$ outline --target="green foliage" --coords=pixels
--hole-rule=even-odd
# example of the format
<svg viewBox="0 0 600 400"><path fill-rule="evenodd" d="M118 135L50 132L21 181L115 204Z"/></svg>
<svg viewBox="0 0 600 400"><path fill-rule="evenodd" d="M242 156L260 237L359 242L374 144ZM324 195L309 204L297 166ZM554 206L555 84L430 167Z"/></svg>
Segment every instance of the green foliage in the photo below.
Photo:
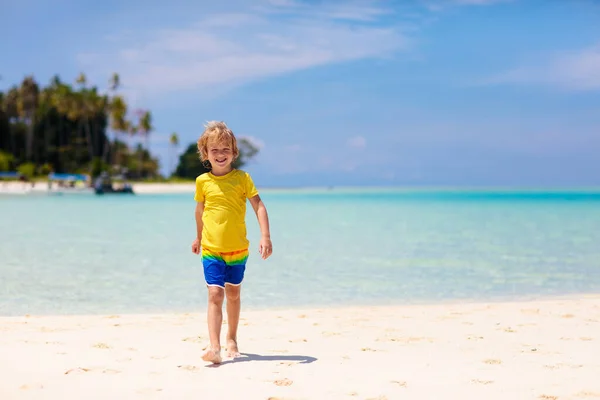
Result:
<svg viewBox="0 0 600 400"><path fill-rule="evenodd" d="M103 172L105 171L109 171L110 167L107 163L106 163L99 157L95 157L92 161L91 173L93 177L95 177L99 175Z"/></svg>
<svg viewBox="0 0 600 400"><path fill-rule="evenodd" d="M41 165L38 170L39 174L43 176L49 175L53 170L52 165L48 163L44 163L46 164Z"/></svg>
<svg viewBox="0 0 600 400"><path fill-rule="evenodd" d="M196 143L191 143L184 153L180 156L178 165L173 176L185 179L194 179L199 175L204 173L210 171L210 166L208 162L204 164L200 161ZM241 168L249 162L259 152L259 148L246 138L239 138L238 141L239 156L233 164L234 168Z"/></svg>
<svg viewBox="0 0 600 400"><path fill-rule="evenodd" d="M126 100L115 91L122 85L116 73L110 79L110 94L101 94L97 88L90 85L85 75L80 73L73 86L62 82L58 76L53 77L47 86L39 85L32 76L25 77L20 85L15 85L5 93L0 92L0 151L12 155L8 167L32 162L42 175L49 167L56 172L81 172L95 175L116 165L112 172L118 172L127 167L131 173L130 178L145 178L158 176L158 162L146 149L139 151L118 140L122 137L131 138L135 141L147 143L153 129L151 112L146 110L142 115L130 112ZM107 135L111 129L114 139ZM3 157L2 166L6 166L7 162ZM138 158L135 163L131 158Z"/></svg>
<svg viewBox="0 0 600 400"><path fill-rule="evenodd" d="M12 165L14 158L11 154L1 151L0 152L0 171L10 171L12 167Z"/></svg>
<svg viewBox="0 0 600 400"><path fill-rule="evenodd" d="M194 179L199 175L203 173L208 172L210 169L205 166L200 160L197 151L197 143L193 143L188 146L185 152L181 155L179 159L179 163L175 171L174 175L181 178Z"/></svg>
<svg viewBox="0 0 600 400"><path fill-rule="evenodd" d="M248 139L243 137L238 139L238 143L239 156L234 163L234 168L240 168L251 160L259 152L259 148Z"/></svg>
<svg viewBox="0 0 600 400"><path fill-rule="evenodd" d="M28 178L28 179L32 179L35 175L36 170L36 166L34 163L28 162L29 163L24 163L18 166L17 171L22 175Z"/></svg>

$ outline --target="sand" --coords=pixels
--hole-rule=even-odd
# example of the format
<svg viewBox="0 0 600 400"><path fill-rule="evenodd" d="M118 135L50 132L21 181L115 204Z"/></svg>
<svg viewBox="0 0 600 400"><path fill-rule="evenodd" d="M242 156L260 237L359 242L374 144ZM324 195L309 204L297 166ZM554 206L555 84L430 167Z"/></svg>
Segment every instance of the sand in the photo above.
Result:
<svg viewBox="0 0 600 400"><path fill-rule="evenodd" d="M600 399L600 297L529 302L307 309L256 311L242 311L239 343L243 357L225 362L215 368L199 358L207 342L205 314L0 317L0 399L293 399Z"/></svg>
<svg viewBox="0 0 600 400"><path fill-rule="evenodd" d="M133 190L137 194L158 194L181 193L193 193L195 189L194 182L187 183L132 183ZM17 195L48 194L49 191L47 182L37 182L32 187L31 183L26 183L11 181L0 181L0 194ZM80 185L75 188L60 189L57 185L53 185L51 192L55 193L58 191L65 193L93 193L93 189Z"/></svg>

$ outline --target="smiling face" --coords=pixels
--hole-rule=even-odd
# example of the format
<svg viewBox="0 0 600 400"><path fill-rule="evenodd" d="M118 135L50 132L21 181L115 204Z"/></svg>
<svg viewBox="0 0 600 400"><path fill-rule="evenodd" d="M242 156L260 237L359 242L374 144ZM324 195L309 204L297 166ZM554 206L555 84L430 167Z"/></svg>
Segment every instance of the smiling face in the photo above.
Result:
<svg viewBox="0 0 600 400"><path fill-rule="evenodd" d="M227 141L209 141L207 144L207 153L208 159L211 165L213 174L222 174L227 173L232 170L232 164L234 160L234 156L231 143L227 143Z"/></svg>

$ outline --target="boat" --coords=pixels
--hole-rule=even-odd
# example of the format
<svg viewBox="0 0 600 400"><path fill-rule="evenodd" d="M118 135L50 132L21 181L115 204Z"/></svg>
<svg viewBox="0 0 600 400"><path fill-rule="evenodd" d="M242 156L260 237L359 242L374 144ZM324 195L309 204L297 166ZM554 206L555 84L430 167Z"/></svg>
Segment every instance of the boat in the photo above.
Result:
<svg viewBox="0 0 600 400"><path fill-rule="evenodd" d="M121 175L119 175L112 177L106 172L102 172L96 179L94 186L94 190L97 195L112 194L134 194L132 186L127 181L125 177ZM112 181L117 181L121 183L116 185Z"/></svg>

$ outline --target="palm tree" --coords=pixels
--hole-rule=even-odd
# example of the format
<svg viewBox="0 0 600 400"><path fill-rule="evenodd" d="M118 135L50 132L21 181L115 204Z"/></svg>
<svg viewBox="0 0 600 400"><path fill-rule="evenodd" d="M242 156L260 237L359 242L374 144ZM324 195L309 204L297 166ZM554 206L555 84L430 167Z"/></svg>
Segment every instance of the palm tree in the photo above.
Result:
<svg viewBox="0 0 600 400"><path fill-rule="evenodd" d="M39 100L39 87L33 76L26 76L21 84L19 96L19 114L24 120L28 127L26 137L26 152L25 156L27 161L31 161L31 156L33 144L33 132L35 121L35 114Z"/></svg>
<svg viewBox="0 0 600 400"><path fill-rule="evenodd" d="M115 133L115 142L116 142L120 134L126 134L129 130L128 122L126 118L128 107L123 97L119 95L112 96L109 107L110 109L110 129ZM120 155L121 151L119 146L115 146L115 151L113 163L115 164L120 163Z"/></svg>
<svg viewBox="0 0 600 400"><path fill-rule="evenodd" d="M58 149L60 163L64 166L67 162L67 152L70 148L69 144L68 135L64 128L64 120L68 113L70 104L71 88L67 85L62 83L59 77L55 76L52 81L51 86L52 90L51 99L51 103L58 113L58 132L56 145Z"/></svg>
<svg viewBox="0 0 600 400"><path fill-rule="evenodd" d="M176 149L179 143L179 139L177 133L174 132L170 135L169 142L171 146L170 157L169 166L171 170L171 174L174 172L173 163L176 153Z"/></svg>
<svg viewBox="0 0 600 400"><path fill-rule="evenodd" d="M153 130L152 121L152 116L151 111L145 110L141 116L138 127L138 131L145 141L145 146L149 154L149 133ZM138 168L139 168L141 172L142 163L142 159L143 153L141 150L139 154L140 159Z"/></svg>
<svg viewBox="0 0 600 400"><path fill-rule="evenodd" d="M110 80L109 81L109 88L113 93L117 91L119 88L121 84L120 83L120 78L119 74L115 73L113 73Z"/></svg>
<svg viewBox="0 0 600 400"><path fill-rule="evenodd" d="M15 141L14 133L12 128L15 121L18 117L18 112L19 92L17 88L13 86L4 98L3 106L3 110L9 122L8 128L9 130L9 150L13 155L17 155L17 147Z"/></svg>

